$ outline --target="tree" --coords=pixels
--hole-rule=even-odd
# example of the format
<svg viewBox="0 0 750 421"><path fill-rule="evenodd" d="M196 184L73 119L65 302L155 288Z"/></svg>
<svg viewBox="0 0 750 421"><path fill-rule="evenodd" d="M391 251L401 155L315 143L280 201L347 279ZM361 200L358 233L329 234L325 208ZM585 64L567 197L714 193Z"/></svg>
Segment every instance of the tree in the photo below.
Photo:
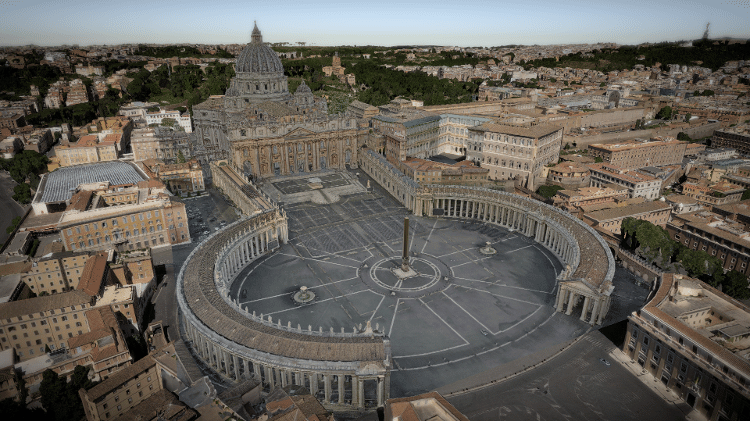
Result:
<svg viewBox="0 0 750 421"><path fill-rule="evenodd" d="M691 113L686 113L685 118L684 116L684 121L687 122L689 122L692 116Z"/></svg>
<svg viewBox="0 0 750 421"><path fill-rule="evenodd" d="M746 189L743 193L741 200L745 200L750 199L750 189Z"/></svg>
<svg viewBox="0 0 750 421"><path fill-rule="evenodd" d="M720 284L724 281L724 276L722 262L717 258L703 251L690 249L684 246L680 245L680 249L677 256L677 259L687 271L690 276L700 278L716 288Z"/></svg>
<svg viewBox="0 0 750 421"><path fill-rule="evenodd" d="M656 118L664 120L667 120L672 119L671 118L673 111L672 107L668 106L666 106L659 110L659 111L656 116Z"/></svg>
<svg viewBox="0 0 750 421"><path fill-rule="evenodd" d="M595 156L595 163L601 163L603 162L603 158L597 156L596 158Z"/></svg>
<svg viewBox="0 0 750 421"><path fill-rule="evenodd" d="M730 270L724 277L724 279L721 284L721 288L724 293L739 300L745 300L750 298L750 289L748 289L747 276L735 270Z"/></svg>
<svg viewBox="0 0 750 421"><path fill-rule="evenodd" d="M181 150L178 150L177 161L179 163L185 163L186 161L186 160Z"/></svg>
<svg viewBox="0 0 750 421"><path fill-rule="evenodd" d="M681 141L686 141L690 142L693 140L690 136L683 132L679 132L677 136L677 139Z"/></svg>
<svg viewBox="0 0 750 421"><path fill-rule="evenodd" d="M48 418L57 421L64 421L77 420L85 418L85 412L78 394L78 390L82 388L88 389L96 385L88 379L88 373L90 369L88 366L77 366L71 376L71 381L67 382L65 377L61 377L56 373L50 369L44 370L43 377L39 390L41 397L41 403L47 412Z"/></svg>
<svg viewBox="0 0 750 421"><path fill-rule="evenodd" d="M31 202L31 193L30 186L25 183L19 183L14 188L14 193L12 197L14 200L20 204L27 204Z"/></svg>
<svg viewBox="0 0 750 421"><path fill-rule="evenodd" d="M556 195L557 191L565 189L563 187L555 185L547 186L548 185L543 185L538 188L536 192L537 193L546 198L550 198Z"/></svg>
<svg viewBox="0 0 750 421"><path fill-rule="evenodd" d="M21 221L21 217L19 216L13 218L11 225L9 225L6 229L6 234L7 232L9 234L13 232L20 223Z"/></svg>

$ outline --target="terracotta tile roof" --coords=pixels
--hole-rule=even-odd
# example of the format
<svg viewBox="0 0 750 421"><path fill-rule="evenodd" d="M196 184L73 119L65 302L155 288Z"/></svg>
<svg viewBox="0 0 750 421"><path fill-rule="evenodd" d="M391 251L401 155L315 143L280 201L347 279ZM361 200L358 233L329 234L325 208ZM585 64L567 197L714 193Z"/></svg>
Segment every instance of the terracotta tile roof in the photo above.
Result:
<svg viewBox="0 0 750 421"><path fill-rule="evenodd" d="M408 416L410 416L407 409L401 404L408 404L413 412L414 410L410 402L425 399L435 399L443 408L449 412L459 421L469 421L469 419L446 400L438 393L434 391L415 396L409 397L389 399L386 404L386 405L391 407L392 416L397 416L396 412L394 412L394 406L403 412L402 413ZM405 421L426 421L420 419L416 412L413 413L416 418L401 418Z"/></svg>
<svg viewBox="0 0 750 421"><path fill-rule="evenodd" d="M467 128L470 130L474 130L490 132L506 134L523 137L532 138L539 138L562 129L561 127L548 124L542 124L530 127L522 127L498 124L494 123L485 123L480 126L472 127Z"/></svg>
<svg viewBox="0 0 750 421"><path fill-rule="evenodd" d="M91 296L81 291L75 290L67 292L45 296L36 297L23 300L4 303L0 303L0 319L5 319L17 316L43 312L54 309L60 309L64 307L77 306L91 303Z"/></svg>
<svg viewBox="0 0 750 421"><path fill-rule="evenodd" d="M83 272L76 288L91 296L98 295L104 281L104 276L107 270L107 253L98 253L89 258L89 259L83 267Z"/></svg>
<svg viewBox="0 0 750 421"><path fill-rule="evenodd" d="M102 140L101 139L100 145L110 145L119 144L122 138L122 134L114 133L106 135Z"/></svg>
<svg viewBox="0 0 750 421"><path fill-rule="evenodd" d="M73 195L70 200L70 204L66 207L66 211L75 210L81 211L85 211L87 208L93 195L93 191L85 190L81 190Z"/></svg>
<svg viewBox="0 0 750 421"><path fill-rule="evenodd" d="M124 383L153 367L157 364L155 360L152 356L148 355L128 366L115 372L106 379L97 385L86 391L86 394L90 400L94 401L111 392Z"/></svg>
<svg viewBox="0 0 750 421"><path fill-rule="evenodd" d="M195 419L199 416L199 413L182 402L170 391L163 389L158 391L125 413L113 419L112 421L137 421L154 420L158 419L168 421L190 420Z"/></svg>
<svg viewBox="0 0 750 421"><path fill-rule="evenodd" d="M0 276L4 276L19 273L24 273L30 271L32 267L32 263L29 261L24 261L22 262L17 262L0 265Z"/></svg>
<svg viewBox="0 0 750 421"><path fill-rule="evenodd" d="M670 205L664 202L658 201L653 201L651 202L647 202L639 203L622 207L617 207L591 212L586 214L586 217L594 220L601 221L613 219L624 218L629 216L672 209Z"/></svg>

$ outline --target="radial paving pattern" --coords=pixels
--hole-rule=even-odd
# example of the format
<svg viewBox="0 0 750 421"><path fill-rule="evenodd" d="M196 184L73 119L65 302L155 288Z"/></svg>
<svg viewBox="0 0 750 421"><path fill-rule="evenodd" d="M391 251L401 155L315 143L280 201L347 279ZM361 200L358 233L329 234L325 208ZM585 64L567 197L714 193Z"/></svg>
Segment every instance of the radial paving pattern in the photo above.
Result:
<svg viewBox="0 0 750 421"><path fill-rule="evenodd" d="M290 224L290 242L275 253L248 267L236 279L231 292L248 309L296 326L351 331L352 327L369 322L390 337L394 364L391 383L391 397L422 392L582 334L589 327L575 318L556 313L553 307L557 276L562 266L545 248L517 233L486 224L443 219L411 217L410 256L417 275L399 280L390 270L400 265L403 222L406 211L386 197L364 194L350 197L334 205L318 206L307 203L287 208ZM315 299L306 305L292 299L303 286L315 293ZM489 241L498 254L484 256L479 250Z"/></svg>

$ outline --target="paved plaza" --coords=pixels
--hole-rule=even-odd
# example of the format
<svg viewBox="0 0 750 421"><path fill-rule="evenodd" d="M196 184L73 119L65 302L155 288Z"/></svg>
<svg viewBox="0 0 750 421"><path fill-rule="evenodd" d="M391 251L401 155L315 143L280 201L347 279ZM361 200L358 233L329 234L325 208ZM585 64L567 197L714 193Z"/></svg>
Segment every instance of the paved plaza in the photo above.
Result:
<svg viewBox="0 0 750 421"><path fill-rule="evenodd" d="M576 317L555 312L556 275L562 270L560 263L542 246L515 232L480 222L410 216L410 258L416 274L403 280L392 271L400 265L404 218L409 213L393 199L376 190L345 196L333 204L323 205L306 202L284 206L289 216L290 241L279 250L249 266L238 275L232 287L232 293L249 311L294 327L351 332L354 327L371 323L372 327L390 338L394 365L391 378L391 396L407 396L430 390L584 334L591 327ZM292 298L303 287L314 294L311 302L301 304ZM488 256L479 252L488 241L498 253Z"/></svg>
<svg viewBox="0 0 750 421"><path fill-rule="evenodd" d="M598 331L592 331L562 351L551 356L545 353L530 356L517 362L537 366L518 375L512 375L517 369L510 364L482 374L486 378L500 379L510 375L507 380L494 382L485 387L464 390L473 383L470 379L446 386L438 390L452 404L472 421L486 421L502 419L535 421L540 420L631 420L635 421L701 419L696 412L691 412L691 408L653 379L639 377L640 366L625 360L623 353Z"/></svg>

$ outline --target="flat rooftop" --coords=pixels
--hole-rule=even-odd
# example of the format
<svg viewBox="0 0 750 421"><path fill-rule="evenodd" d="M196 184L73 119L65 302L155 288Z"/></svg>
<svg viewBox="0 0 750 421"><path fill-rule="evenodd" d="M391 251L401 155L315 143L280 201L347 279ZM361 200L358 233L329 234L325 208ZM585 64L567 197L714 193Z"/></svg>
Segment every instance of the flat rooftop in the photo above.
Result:
<svg viewBox="0 0 750 421"><path fill-rule="evenodd" d="M147 179L132 166L128 163L117 161L111 162L99 163L62 168L47 174L44 178L44 182L41 186L42 192L39 201L44 203L68 201L77 187L82 184L109 181L111 185L134 184Z"/></svg>

